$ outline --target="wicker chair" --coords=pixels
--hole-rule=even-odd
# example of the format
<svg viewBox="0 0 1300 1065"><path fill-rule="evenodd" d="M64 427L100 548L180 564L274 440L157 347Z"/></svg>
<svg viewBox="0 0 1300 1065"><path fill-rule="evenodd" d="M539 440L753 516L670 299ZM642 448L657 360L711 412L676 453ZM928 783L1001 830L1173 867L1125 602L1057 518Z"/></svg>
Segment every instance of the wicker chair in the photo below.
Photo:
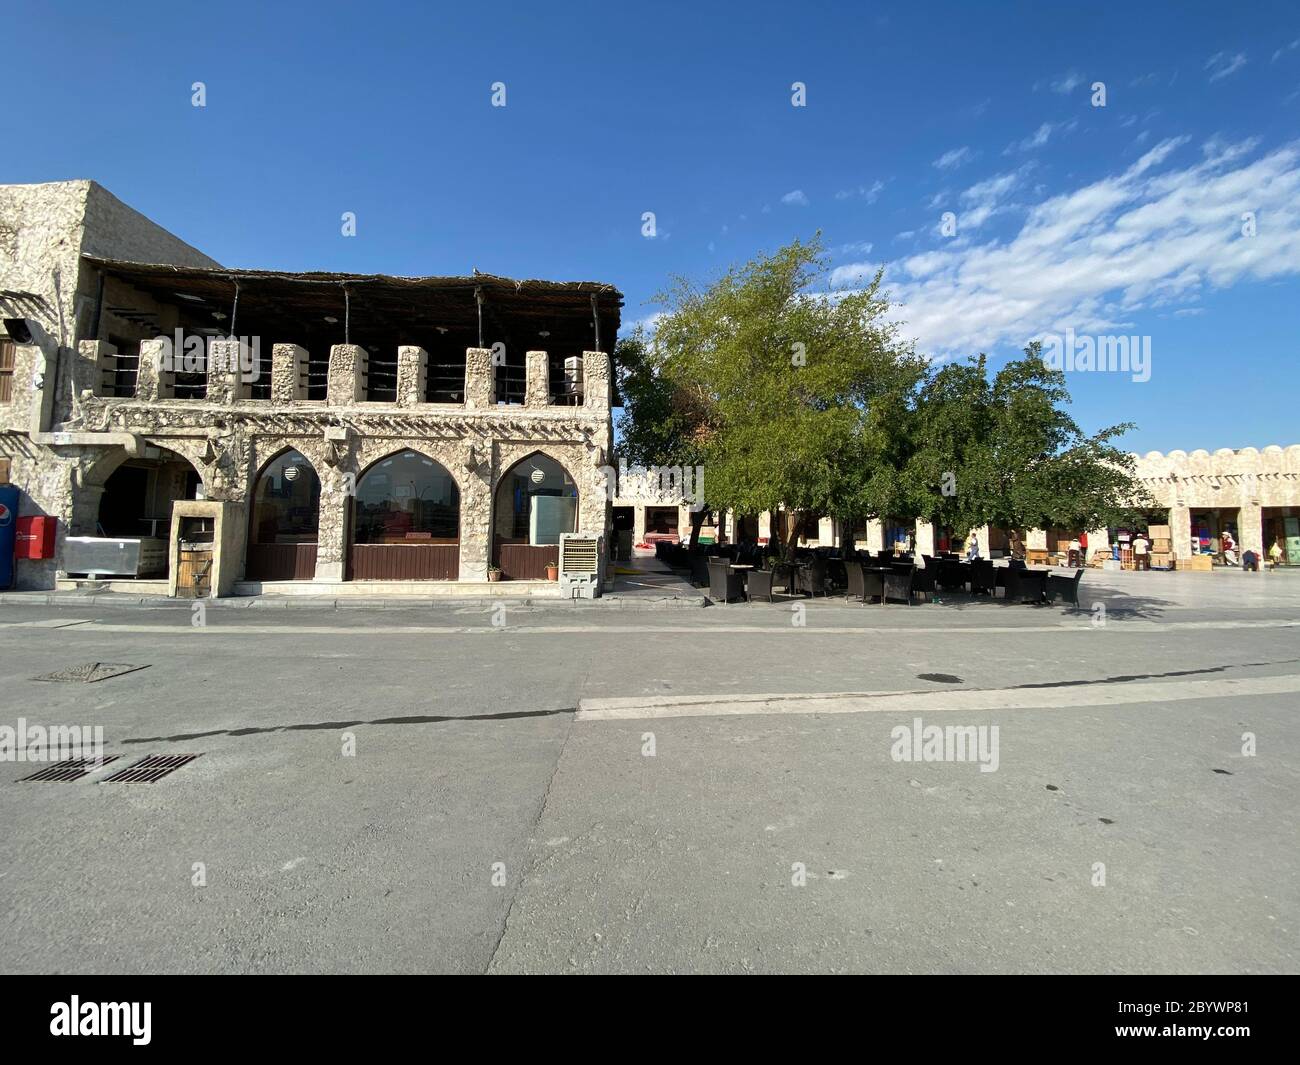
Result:
<svg viewBox="0 0 1300 1065"><path fill-rule="evenodd" d="M890 599L900 600L910 605L912 601L912 588L914 576L914 571L911 567L904 571L896 570L883 574L883 588L882 603Z"/></svg>
<svg viewBox="0 0 1300 1065"><path fill-rule="evenodd" d="M1049 600L1054 600L1059 596L1077 608L1079 604L1078 595L1083 569L1077 569L1073 577L1054 574L1049 575L1047 589Z"/></svg>
<svg viewBox="0 0 1300 1065"><path fill-rule="evenodd" d="M747 572L745 580L747 599L752 602L759 597L765 598L767 602L774 602L772 587L774 574L771 570L753 569Z"/></svg>
<svg viewBox="0 0 1300 1065"><path fill-rule="evenodd" d="M731 569L729 560L709 558L708 563L708 583L710 599L724 603L744 597L744 582L740 573Z"/></svg>

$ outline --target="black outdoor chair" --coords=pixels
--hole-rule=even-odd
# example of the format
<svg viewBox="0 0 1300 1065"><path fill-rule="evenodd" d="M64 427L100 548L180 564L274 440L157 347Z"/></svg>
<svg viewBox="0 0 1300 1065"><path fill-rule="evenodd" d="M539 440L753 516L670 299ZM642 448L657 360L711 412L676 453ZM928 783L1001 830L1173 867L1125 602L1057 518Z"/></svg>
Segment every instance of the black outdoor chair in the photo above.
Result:
<svg viewBox="0 0 1300 1065"><path fill-rule="evenodd" d="M691 580L694 585L703 587L710 584L709 556L701 554L690 555Z"/></svg>
<svg viewBox="0 0 1300 1065"><path fill-rule="evenodd" d="M998 585L998 573L997 568L991 560L981 559L975 559L969 564L970 570L970 591L972 595L985 593L995 598Z"/></svg>
<svg viewBox="0 0 1300 1065"><path fill-rule="evenodd" d="M1025 592L1022 590L1020 578L1021 571L1018 567L1011 565L1002 569L999 575L1002 579L1005 599L1009 602L1018 600L1023 601Z"/></svg>
<svg viewBox="0 0 1300 1065"><path fill-rule="evenodd" d="M860 601L865 601L865 594L863 578L863 571L861 563L853 560L846 560L844 565L846 580L846 600L858 599Z"/></svg>
<svg viewBox="0 0 1300 1065"><path fill-rule="evenodd" d="M710 597L715 601L725 603L744 597L744 582L740 572L731 570L729 561L724 559L710 559L708 565L708 584Z"/></svg>
<svg viewBox="0 0 1300 1065"><path fill-rule="evenodd" d="M901 600L911 606L912 588L915 571L909 567L905 572L894 570L883 574L883 585L882 604L889 599Z"/></svg>
<svg viewBox="0 0 1300 1065"><path fill-rule="evenodd" d="M1054 600L1059 596L1077 608L1079 604L1078 593L1084 569L1077 569L1073 577L1052 573L1048 578L1048 600Z"/></svg>
<svg viewBox="0 0 1300 1065"><path fill-rule="evenodd" d="M827 564L825 560L815 556L808 564L797 568L795 578L795 589L797 593L806 593L811 597L826 595Z"/></svg>
<svg viewBox="0 0 1300 1065"><path fill-rule="evenodd" d="M913 595L924 595L927 602L933 602L936 585L937 571L933 564L920 569L914 569L912 573L912 582L911 591Z"/></svg>
<svg viewBox="0 0 1300 1065"><path fill-rule="evenodd" d="M773 602L773 574L771 570L753 569L746 572L745 581L747 598L751 603L759 597L765 598L767 602Z"/></svg>

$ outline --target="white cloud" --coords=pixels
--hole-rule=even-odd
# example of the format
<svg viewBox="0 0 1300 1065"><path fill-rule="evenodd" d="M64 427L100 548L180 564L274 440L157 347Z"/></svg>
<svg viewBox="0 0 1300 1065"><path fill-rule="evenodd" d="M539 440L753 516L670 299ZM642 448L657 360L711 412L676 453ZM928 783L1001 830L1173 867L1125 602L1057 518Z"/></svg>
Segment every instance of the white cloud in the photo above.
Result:
<svg viewBox="0 0 1300 1065"><path fill-rule="evenodd" d="M1048 85L1052 92L1063 95L1069 94L1085 82L1085 78L1076 71L1071 71L1051 81Z"/></svg>
<svg viewBox="0 0 1300 1065"><path fill-rule="evenodd" d="M950 170L958 168L974 158L974 154L968 146L959 147L946 152L933 162L933 166L941 170Z"/></svg>
<svg viewBox="0 0 1300 1065"><path fill-rule="evenodd" d="M1247 63L1247 59L1244 53L1237 53L1230 55L1225 52L1219 52L1209 58L1206 63L1204 69L1211 72L1209 81L1213 82L1226 77L1234 73Z"/></svg>
<svg viewBox="0 0 1300 1065"><path fill-rule="evenodd" d="M781 197L781 202L788 205L792 205L804 207L809 206L809 200L805 193L801 190L794 190L787 193Z"/></svg>
<svg viewBox="0 0 1300 1065"><path fill-rule="evenodd" d="M1271 62L1276 62L1287 53L1295 50L1300 47L1300 38L1297 38L1281 48L1277 49L1272 56Z"/></svg>
<svg viewBox="0 0 1300 1065"><path fill-rule="evenodd" d="M860 185L853 189L840 190L835 193L836 200L844 200L856 197L860 197L870 204L875 203L880 193L886 187L882 181L876 180L870 186Z"/></svg>
<svg viewBox="0 0 1300 1065"><path fill-rule="evenodd" d="M873 243L868 241L858 241L839 245L831 250L831 254L836 255L869 255L873 247Z"/></svg>
<svg viewBox="0 0 1300 1065"><path fill-rule="evenodd" d="M1020 346L1032 337L1071 326L1077 331L1109 332L1141 310L1193 303L1205 289L1226 287L1241 281L1300 275L1300 141L1257 157L1253 143L1207 142L1201 161L1166 170L1165 166L1187 137L1158 143L1125 171L1031 205L1021 230L1008 241L993 240L959 247L951 243L891 265L886 278L906 334L917 337L919 348L936 354L971 353L1001 345ZM1014 185L1003 174L971 187L971 203L995 204ZM870 275L872 264L863 261L835 270L833 285L852 285L854 275ZM1243 236L1241 215L1248 210L1256 213L1257 235Z"/></svg>
<svg viewBox="0 0 1300 1065"><path fill-rule="evenodd" d="M1056 131L1071 132L1077 125L1077 120L1072 120L1067 123L1059 123L1043 122L1032 134L1018 142L1009 145L1003 154L1010 154L1015 151L1026 152L1045 146Z"/></svg>

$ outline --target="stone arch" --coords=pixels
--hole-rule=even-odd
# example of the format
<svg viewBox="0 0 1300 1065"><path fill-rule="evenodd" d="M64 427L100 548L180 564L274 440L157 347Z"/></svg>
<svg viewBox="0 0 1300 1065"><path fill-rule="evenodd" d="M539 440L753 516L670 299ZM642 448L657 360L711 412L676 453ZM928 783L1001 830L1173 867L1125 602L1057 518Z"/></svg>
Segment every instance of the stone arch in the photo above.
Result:
<svg viewBox="0 0 1300 1065"><path fill-rule="evenodd" d="M547 450L534 445L510 449L521 453L504 456L497 464L498 473L492 486L490 524L492 543L492 559L507 579L544 579L547 564L558 562L559 533L581 529L584 497L583 487L567 462ZM548 506L543 528L536 533L542 542L534 543L530 519L540 498L573 499L571 515L566 514L564 503ZM515 477L515 472L526 463L533 464L534 470L528 481ZM504 495L509 490L512 494L508 501Z"/></svg>
<svg viewBox="0 0 1300 1065"><path fill-rule="evenodd" d="M311 580L315 574L320 517L321 479L312 460L295 447L282 441L281 446L261 463L253 476L248 496L248 518L245 575L248 580Z"/></svg>
<svg viewBox="0 0 1300 1065"><path fill-rule="evenodd" d="M422 447L388 443L388 447L359 466L347 524L348 577L355 580L455 580L459 574L459 548L463 523L461 486L448 466Z"/></svg>
<svg viewBox="0 0 1300 1065"><path fill-rule="evenodd" d="M204 468L186 448L174 446L177 442L144 440L149 447L159 449L156 456L132 456L123 446L114 445L95 456L82 469L74 495L70 528L74 535L96 535L102 524L104 504L109 504L108 524L103 529L110 536L144 536L153 533L164 539L169 537L170 503L193 497L208 484ZM125 471L142 471L133 477ZM192 485L189 476L192 472L195 478Z"/></svg>

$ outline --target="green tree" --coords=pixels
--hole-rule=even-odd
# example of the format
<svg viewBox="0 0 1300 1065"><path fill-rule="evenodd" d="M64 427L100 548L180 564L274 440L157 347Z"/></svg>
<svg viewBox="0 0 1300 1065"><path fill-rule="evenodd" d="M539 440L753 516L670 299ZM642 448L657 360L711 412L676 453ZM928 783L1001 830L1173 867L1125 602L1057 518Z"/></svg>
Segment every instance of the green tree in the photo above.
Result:
<svg viewBox="0 0 1300 1065"><path fill-rule="evenodd" d="M909 513L952 528L959 536L984 523L1004 528L1097 528L1130 521L1135 509L1151 503L1133 475L1133 457L1113 443L1133 426L1129 423L1114 425L1087 436L1068 413L1070 399L1063 372L1045 366L1037 342L990 378L984 356L944 366L928 376L915 403L915 446L904 471Z"/></svg>
<svg viewBox="0 0 1300 1065"><path fill-rule="evenodd" d="M705 289L678 278L657 299L668 309L657 325L653 347L658 370L670 385L671 401L688 426L705 470L705 497L710 506L753 513L780 508L818 512L844 519L886 512L900 497L899 469L907 446L904 430L911 396L926 367L889 321L879 273L862 291L840 294L810 291L830 273L818 236L733 268ZM796 532L788 528L786 548Z"/></svg>

